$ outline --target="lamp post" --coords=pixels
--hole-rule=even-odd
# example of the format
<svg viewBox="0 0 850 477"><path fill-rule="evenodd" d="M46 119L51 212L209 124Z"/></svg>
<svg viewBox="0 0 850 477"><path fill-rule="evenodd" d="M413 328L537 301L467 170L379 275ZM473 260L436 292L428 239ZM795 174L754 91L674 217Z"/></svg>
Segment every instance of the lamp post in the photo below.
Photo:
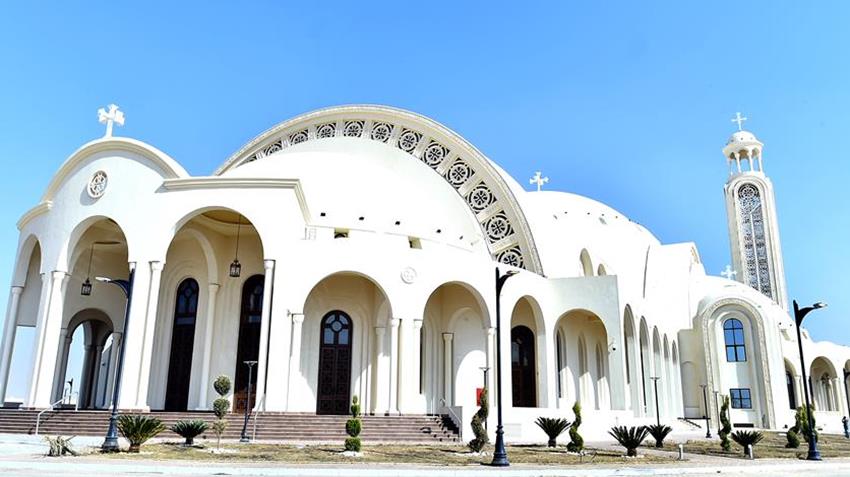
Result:
<svg viewBox="0 0 850 477"><path fill-rule="evenodd" d="M243 427L241 434L240 442L245 443L249 443L250 439L247 434L247 426L250 414L251 403L252 381L252 374L253 366L257 364L258 361L252 360L242 362L248 367L248 380L247 399L245 407Z"/></svg>
<svg viewBox="0 0 850 477"><path fill-rule="evenodd" d="M843 384L845 392L845 399L847 403L848 409L848 416L844 419L850 419L850 392L848 392L847 379L850 375L850 371L844 368L843 372L844 378ZM848 425L845 424L844 427L845 438L850 438L850 429L848 429Z"/></svg>
<svg viewBox="0 0 850 477"><path fill-rule="evenodd" d="M801 365L802 379L803 383L806 409L809 424L808 449L807 460L821 460L821 456L817 447L811 406L810 405L809 384L806 375L806 367L803 350L801 335L801 325L805 316L813 310L827 307L826 303L818 302L808 307L800 308L794 299L793 306Z"/></svg>
<svg viewBox="0 0 850 477"><path fill-rule="evenodd" d="M703 391L705 411L704 417L706 425L706 433L705 437L710 439L712 437L710 431L709 410L707 400L707 394L706 390L707 388L707 384L701 384L700 386Z"/></svg>
<svg viewBox="0 0 850 477"><path fill-rule="evenodd" d="M649 377L654 383L654 393L656 413L657 424L660 428L660 412L659 408L658 387L658 381L662 378L658 377Z"/></svg>
<svg viewBox="0 0 850 477"><path fill-rule="evenodd" d="M129 321L135 272L135 267L131 267L128 280L118 279L117 280L104 277L96 277L97 281L108 283L118 286L125 295L126 300L123 329L123 334L124 340L119 350L118 359L116 365L115 378L115 382L113 386L112 407L107 434L101 448L102 452L118 452L119 448L116 425L118 410L117 410L123 370L123 365L126 346L124 345L129 327Z"/></svg>
<svg viewBox="0 0 850 477"><path fill-rule="evenodd" d="M502 375L501 356L500 299L501 291L506 280L517 273L515 270L507 271L503 276L497 267L495 271L495 283L496 299L495 303L496 315L496 371L497 381L496 385L497 389L497 424L495 448L491 465L501 467L509 466L509 463L504 443L504 433L502 419Z"/></svg>

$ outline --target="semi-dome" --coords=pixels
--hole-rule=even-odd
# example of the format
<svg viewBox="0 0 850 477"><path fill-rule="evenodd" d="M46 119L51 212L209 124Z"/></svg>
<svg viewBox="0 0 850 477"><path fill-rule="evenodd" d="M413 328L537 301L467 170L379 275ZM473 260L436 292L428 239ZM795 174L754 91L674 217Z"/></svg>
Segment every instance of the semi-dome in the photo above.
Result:
<svg viewBox="0 0 850 477"><path fill-rule="evenodd" d="M732 134L723 149L724 156L731 160L738 158L750 158L760 156L764 144L760 142L753 133L745 130L739 130Z"/></svg>

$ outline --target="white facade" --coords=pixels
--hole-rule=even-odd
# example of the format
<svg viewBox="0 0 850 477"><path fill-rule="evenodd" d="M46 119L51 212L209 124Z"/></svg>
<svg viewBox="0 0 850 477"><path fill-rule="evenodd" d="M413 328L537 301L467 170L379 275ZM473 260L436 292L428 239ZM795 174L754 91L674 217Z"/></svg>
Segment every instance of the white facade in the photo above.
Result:
<svg viewBox="0 0 850 477"><path fill-rule="evenodd" d="M652 377L658 378L658 407L662 420L675 425L679 417L701 418L706 412L701 385L707 384L709 416L717 415L712 391L750 390L749 408L733 409L732 422L775 428L793 421L785 379L789 371L800 403L798 362L792 318L774 300L740 283L706 275L694 243L663 245L647 230L602 203L564 192L528 192L463 138L434 121L409 112L379 106L345 106L316 111L279 124L251 141L208 177L191 177L175 160L151 146L132 139L108 136L84 145L62 165L40 202L19 221L20 238L0 358L0 396L4 396L10 370L32 376L25 407L45 408L63 395L67 354L75 326L86 325L85 403L98 408L108 405L119 343L126 347L119 405L123 409L207 409L215 396L210 383L221 373L240 381L244 360L257 360L256 408L276 412L332 412L356 394L372 414L449 414L462 421L467 432L486 367L496 369L495 268L520 272L507 281L501 297L501 338L506 437L511 442L543 439L533 420L540 415L572 417L572 403L582 401L586 435L601 437L612 424L654 421L656 397ZM819 406L819 424L835 430L847 405L839 370L850 369L850 348L804 341ZM746 361L728 362L723 328L733 317L740 325ZM125 335L123 295L119 288L95 281L96 276L124 278L134 269L134 286ZM33 346L32 362L11 363L13 346ZM19 327L35 327L35 343L15 341ZM235 279L228 273L237 251L242 273ZM79 293L87 277L94 283L90 297ZM775 273L781 274L781 255L772 255ZM487 386L493 390L496 376L490 371Z"/></svg>

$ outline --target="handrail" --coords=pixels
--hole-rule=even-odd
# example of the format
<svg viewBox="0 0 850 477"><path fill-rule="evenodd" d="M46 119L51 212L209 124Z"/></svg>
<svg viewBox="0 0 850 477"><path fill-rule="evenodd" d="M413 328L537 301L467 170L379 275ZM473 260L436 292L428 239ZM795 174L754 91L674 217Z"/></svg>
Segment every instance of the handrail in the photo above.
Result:
<svg viewBox="0 0 850 477"><path fill-rule="evenodd" d="M461 441L463 441L463 422L452 409L451 407L447 406L445 399L441 398L440 401L444 408L446 408L453 419L452 419L458 428L458 436Z"/></svg>
<svg viewBox="0 0 850 477"><path fill-rule="evenodd" d="M40 420L42 416L45 412L53 410L54 406L62 402L65 398L64 394L63 397L50 405L48 408L46 408L38 413L36 422L35 433L36 438L39 434Z"/></svg>
<svg viewBox="0 0 850 477"><path fill-rule="evenodd" d="M256 412L253 413L253 420L252 441L256 439L257 424L258 418L265 400L266 395L264 394L262 395L258 403L255 404Z"/></svg>

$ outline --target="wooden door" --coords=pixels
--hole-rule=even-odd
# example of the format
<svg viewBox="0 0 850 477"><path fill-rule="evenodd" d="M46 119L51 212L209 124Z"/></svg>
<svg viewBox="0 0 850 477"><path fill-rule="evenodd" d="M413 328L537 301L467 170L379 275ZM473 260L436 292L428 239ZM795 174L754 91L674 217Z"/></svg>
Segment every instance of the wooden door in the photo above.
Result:
<svg viewBox="0 0 850 477"><path fill-rule="evenodd" d="M195 280L190 278L180 283L177 291L171 342L168 376L164 407L165 411L186 411L188 406L189 388L191 373L195 329L199 292L198 284Z"/></svg>
<svg viewBox="0 0 850 477"><path fill-rule="evenodd" d="M254 405L256 393L257 373L256 365L251 373L251 390L250 403L248 397L248 366L243 363L247 361L257 361L259 354L260 336L263 302L264 276L260 275L255 275L247 279L243 287L241 311L234 384L234 412L239 413L244 412L246 405L250 410Z"/></svg>
<svg viewBox="0 0 850 477"><path fill-rule="evenodd" d="M351 350L351 345L353 334L353 325L349 316L342 311L332 311L322 319L320 333L320 348L318 378L317 409L317 414L328 414L345 415L349 413L350 402Z"/></svg>
<svg viewBox="0 0 850 477"><path fill-rule="evenodd" d="M536 376L534 334L527 326L516 326L511 331L512 390L513 407L536 407Z"/></svg>

